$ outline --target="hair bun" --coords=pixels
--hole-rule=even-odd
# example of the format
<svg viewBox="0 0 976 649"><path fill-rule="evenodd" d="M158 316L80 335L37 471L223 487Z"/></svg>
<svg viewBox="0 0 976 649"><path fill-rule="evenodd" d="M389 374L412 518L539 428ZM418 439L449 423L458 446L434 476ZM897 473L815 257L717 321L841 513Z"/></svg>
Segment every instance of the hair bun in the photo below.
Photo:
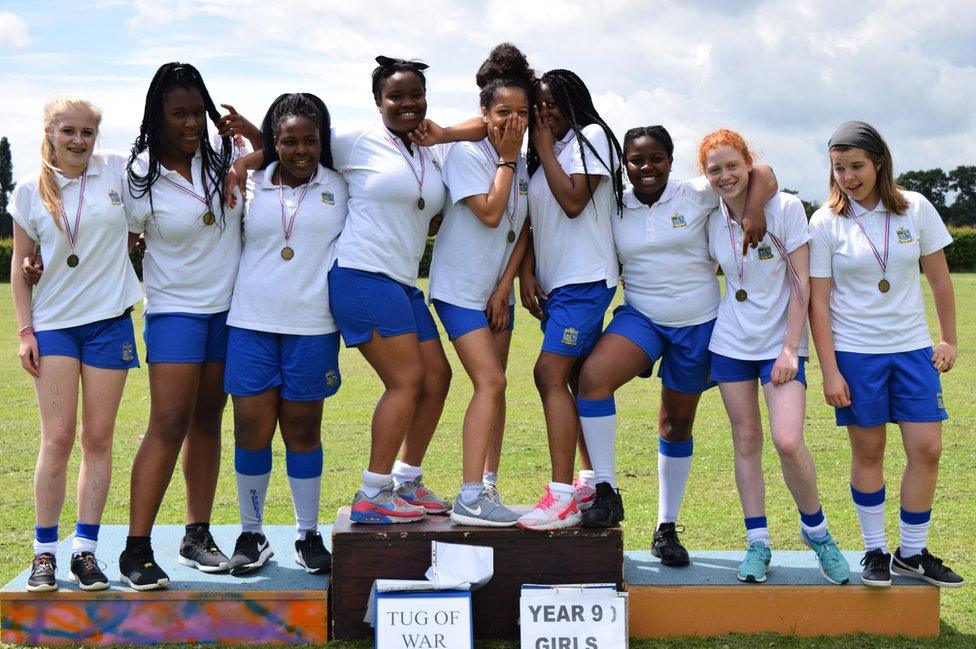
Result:
<svg viewBox="0 0 976 649"><path fill-rule="evenodd" d="M530 84L535 78L535 71L530 68L526 57L517 47L510 43L504 42L495 47L480 67L476 75L476 82L479 88L484 88L491 80L498 79L514 80Z"/></svg>

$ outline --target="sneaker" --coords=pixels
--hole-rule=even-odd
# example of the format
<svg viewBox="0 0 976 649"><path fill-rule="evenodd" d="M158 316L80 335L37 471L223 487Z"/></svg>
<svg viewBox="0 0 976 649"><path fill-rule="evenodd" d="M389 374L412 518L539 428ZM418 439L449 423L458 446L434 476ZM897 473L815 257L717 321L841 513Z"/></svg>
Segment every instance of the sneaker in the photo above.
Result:
<svg viewBox="0 0 976 649"><path fill-rule="evenodd" d="M501 495L495 483L483 483L483 487L487 496L491 499L495 501L501 502L503 500Z"/></svg>
<svg viewBox="0 0 976 649"><path fill-rule="evenodd" d="M490 491L485 487L474 501L470 503L465 503L459 494L455 500L450 515L452 522L459 525L485 526L492 527L510 527L515 525L520 517L496 498L497 491Z"/></svg>
<svg viewBox="0 0 976 649"><path fill-rule="evenodd" d="M671 567L681 567L690 565L690 559L687 551L678 538L678 533L684 533L684 527L671 522L664 522L659 525L658 529L654 532L651 550L651 554L660 559L663 565Z"/></svg>
<svg viewBox="0 0 976 649"><path fill-rule="evenodd" d="M43 553L34 556L32 560L31 573L27 581L26 589L30 592L37 592L54 591L58 589L56 577L56 559L52 553Z"/></svg>
<svg viewBox="0 0 976 649"><path fill-rule="evenodd" d="M944 565L943 560L929 553L927 549L923 548L920 554L910 557L901 557L899 547L892 558L891 570L897 574L908 577L923 580L940 587L954 588L964 586L965 580L948 567Z"/></svg>
<svg viewBox="0 0 976 649"><path fill-rule="evenodd" d="M823 540L812 539L806 532L801 529L800 534L803 541L816 554L822 576L831 584L842 585L850 582L850 568L846 560L837 546L836 542L828 532Z"/></svg>
<svg viewBox="0 0 976 649"><path fill-rule="evenodd" d="M587 509L594 503L597 496L597 492L595 488L587 485L580 481L579 477L574 477L572 485L576 491L576 500L578 508L582 511Z"/></svg>
<svg viewBox="0 0 976 649"><path fill-rule="evenodd" d="M229 559L217 546L207 526L191 526L190 530L186 532L182 540L178 560L180 564L196 568L203 572L211 573L227 571L229 567Z"/></svg>
<svg viewBox="0 0 976 649"><path fill-rule="evenodd" d="M567 502L562 501L553 495L548 485L546 485L544 495L531 511L518 518L517 524L520 528L532 530L549 530L567 528L577 526L581 521L581 515L574 496Z"/></svg>
<svg viewBox="0 0 976 649"><path fill-rule="evenodd" d="M89 591L103 590L109 588L109 580L100 568L94 554L86 551L72 556L70 565L69 580L79 585L80 590Z"/></svg>
<svg viewBox="0 0 976 649"><path fill-rule="evenodd" d="M402 483L395 488L395 494L411 505L419 506L423 507L428 514L440 514L449 512L451 508L451 504L449 500L441 498L427 488L422 481L422 477L419 477L414 480L407 481Z"/></svg>
<svg viewBox="0 0 976 649"><path fill-rule="evenodd" d="M425 507L411 504L402 498L395 494L392 482L381 489L380 493L374 498L367 497L361 490L356 492L351 508L350 518L354 522L372 524L404 523L417 521L424 518L427 511Z"/></svg>
<svg viewBox="0 0 976 649"><path fill-rule="evenodd" d="M119 559L120 581L135 590L142 591L160 589L168 585L170 581L168 576L158 565L155 561L153 552L150 543L145 544L132 548L132 551L124 550L121 554Z"/></svg>
<svg viewBox="0 0 976 649"><path fill-rule="evenodd" d="M624 520L624 510L621 497L618 490L614 488L607 482L600 482L596 486L594 499L588 508L582 511L582 528L610 528Z"/></svg>
<svg viewBox="0 0 976 649"><path fill-rule="evenodd" d="M771 559L771 550L761 541L755 541L748 548L745 556L738 569L737 578L740 581L750 583L761 583L766 581Z"/></svg>
<svg viewBox="0 0 976 649"><path fill-rule="evenodd" d="M332 554L325 548L321 534L316 530L311 530L306 533L305 540L295 540L295 562L302 567L308 574L323 574L331 571Z"/></svg>
<svg viewBox="0 0 976 649"><path fill-rule="evenodd" d="M863 568L861 576L862 585L873 587L889 587L891 584L891 573L890 569L891 555L884 552L881 549L877 548L866 552L860 563Z"/></svg>
<svg viewBox="0 0 976 649"><path fill-rule="evenodd" d="M233 556L229 562L230 574L236 576L246 574L257 570L263 566L274 554L264 534L257 532L242 532L237 539Z"/></svg>

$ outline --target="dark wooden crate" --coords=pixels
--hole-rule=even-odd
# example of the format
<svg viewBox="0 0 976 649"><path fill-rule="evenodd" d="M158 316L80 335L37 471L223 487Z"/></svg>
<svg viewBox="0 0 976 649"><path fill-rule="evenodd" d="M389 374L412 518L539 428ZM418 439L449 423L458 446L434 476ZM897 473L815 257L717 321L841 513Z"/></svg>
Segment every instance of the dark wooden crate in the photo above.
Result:
<svg viewBox="0 0 976 649"><path fill-rule="evenodd" d="M332 537L333 564L329 610L331 639L352 639L373 637L373 628L362 621L374 579L422 579L430 565L431 541L494 547L494 575L486 585L473 593L474 633L478 638L518 638L519 587L526 583L615 583L619 589L623 584L623 538L621 529L591 530L576 528L546 532L533 532L520 529L456 526L445 516L430 516L418 523L383 525L363 525L350 522L348 507L342 507L337 514Z"/></svg>

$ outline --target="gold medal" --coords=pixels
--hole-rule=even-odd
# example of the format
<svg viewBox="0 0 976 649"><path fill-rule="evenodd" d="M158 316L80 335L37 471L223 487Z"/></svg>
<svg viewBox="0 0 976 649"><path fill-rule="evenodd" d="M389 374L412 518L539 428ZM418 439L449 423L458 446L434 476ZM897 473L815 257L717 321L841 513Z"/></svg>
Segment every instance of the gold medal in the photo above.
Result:
<svg viewBox="0 0 976 649"><path fill-rule="evenodd" d="M79 257L75 254L70 254L67 258L66 262L68 267L73 268L77 267L79 263Z"/></svg>
<svg viewBox="0 0 976 649"><path fill-rule="evenodd" d="M419 210L424 210L425 206L425 201L423 197L419 197L417 201L417 206Z"/></svg>
<svg viewBox="0 0 976 649"><path fill-rule="evenodd" d="M746 301L748 295L745 290L741 288L735 292L734 296L737 301L742 302Z"/></svg>
<svg viewBox="0 0 976 649"><path fill-rule="evenodd" d="M883 279L879 281L878 286L880 292L885 293L889 292L890 288L890 283L887 279Z"/></svg>
<svg viewBox="0 0 976 649"><path fill-rule="evenodd" d="M281 254L282 259L286 260L290 260L294 257L294 253L293 249L289 246L282 247Z"/></svg>
<svg viewBox="0 0 976 649"><path fill-rule="evenodd" d="M205 225L211 225L215 223L215 217L213 213L208 210L202 216L202 220Z"/></svg>
<svg viewBox="0 0 976 649"><path fill-rule="evenodd" d="M511 229L508 233L507 238L509 243L511 243L515 242L516 238L515 232Z"/></svg>

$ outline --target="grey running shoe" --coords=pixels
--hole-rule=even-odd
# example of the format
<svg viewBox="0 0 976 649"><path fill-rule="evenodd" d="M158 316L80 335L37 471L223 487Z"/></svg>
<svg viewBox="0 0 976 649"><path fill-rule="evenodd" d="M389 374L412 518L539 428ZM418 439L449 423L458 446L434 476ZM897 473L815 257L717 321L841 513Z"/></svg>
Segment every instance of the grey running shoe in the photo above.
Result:
<svg viewBox="0 0 976 649"><path fill-rule="evenodd" d="M217 546L209 530L209 526L201 525L192 525L187 527L187 530L182 540L178 560L180 564L196 568L203 572L213 573L227 571L229 566L229 559Z"/></svg>
<svg viewBox="0 0 976 649"><path fill-rule="evenodd" d="M422 483L422 477L419 477L414 480L406 481L395 487L395 494L409 504L423 507L427 514L437 514L446 513L450 510L451 504L449 500L439 497Z"/></svg>
<svg viewBox="0 0 976 649"><path fill-rule="evenodd" d="M450 515L451 519L455 524L464 525L498 527L506 527L515 526L519 516L507 507L497 499L487 489L483 489L472 503L465 503L458 494Z"/></svg>

